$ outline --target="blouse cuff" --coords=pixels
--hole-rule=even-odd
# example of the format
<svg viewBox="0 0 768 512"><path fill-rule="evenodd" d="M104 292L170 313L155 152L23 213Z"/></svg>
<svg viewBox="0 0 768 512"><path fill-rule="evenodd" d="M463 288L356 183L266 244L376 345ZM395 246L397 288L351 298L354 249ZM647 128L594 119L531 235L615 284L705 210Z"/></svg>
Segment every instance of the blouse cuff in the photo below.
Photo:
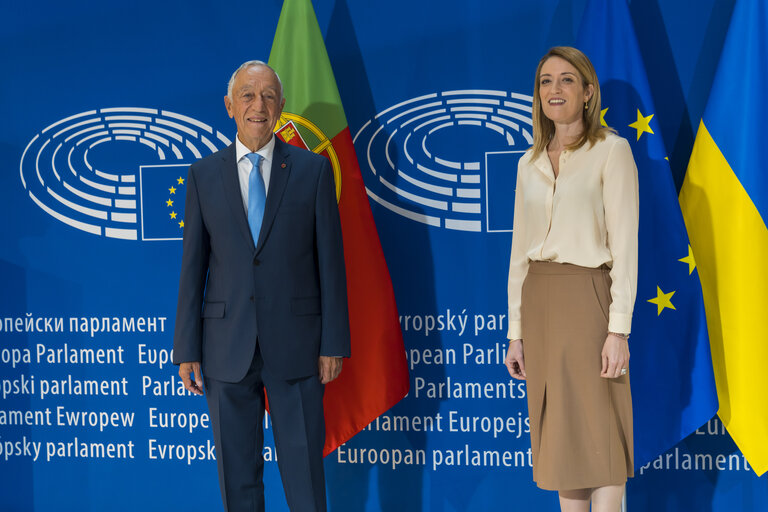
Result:
<svg viewBox="0 0 768 512"><path fill-rule="evenodd" d="M625 334L629 334L631 330L632 315L612 313L609 317L608 331L618 333Z"/></svg>
<svg viewBox="0 0 768 512"><path fill-rule="evenodd" d="M510 321L508 330L507 339L512 340L522 339L522 334L521 321Z"/></svg>

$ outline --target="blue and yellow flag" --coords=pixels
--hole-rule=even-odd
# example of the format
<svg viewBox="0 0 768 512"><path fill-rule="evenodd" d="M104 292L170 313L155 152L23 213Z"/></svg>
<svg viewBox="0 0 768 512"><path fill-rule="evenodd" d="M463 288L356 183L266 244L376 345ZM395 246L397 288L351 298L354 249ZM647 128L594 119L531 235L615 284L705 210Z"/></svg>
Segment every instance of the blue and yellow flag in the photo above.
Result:
<svg viewBox="0 0 768 512"><path fill-rule="evenodd" d="M768 345L765 341L768 309L768 231L765 226L768 215L768 166L765 162L766 136L764 126L768 117L768 104L764 99L768 77L768 4L763 0L739 0L736 4L705 114L700 124L680 197L683 212L700 272L706 308L720 408L718 414L733 439L759 476L768 469L768 370Z"/></svg>
<svg viewBox="0 0 768 512"><path fill-rule="evenodd" d="M580 29L577 46L590 58L596 69L602 93L601 120L629 141L638 168L640 197L639 254L638 286L630 343L630 362L634 417L635 466L639 467L672 447L714 416L717 404L701 289L695 261L692 255L673 180L656 119L656 114L628 7L624 1L594 0L588 3Z"/></svg>
<svg viewBox="0 0 768 512"><path fill-rule="evenodd" d="M141 240L181 240L183 236L185 200L186 189L185 184L188 164L172 164L168 165L149 165L140 167Z"/></svg>

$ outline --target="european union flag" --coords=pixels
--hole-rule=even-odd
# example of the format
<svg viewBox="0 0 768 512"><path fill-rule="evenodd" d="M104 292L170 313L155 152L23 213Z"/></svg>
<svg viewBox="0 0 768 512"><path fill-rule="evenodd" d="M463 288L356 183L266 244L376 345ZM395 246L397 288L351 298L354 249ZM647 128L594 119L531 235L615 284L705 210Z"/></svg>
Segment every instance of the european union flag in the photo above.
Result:
<svg viewBox="0 0 768 512"><path fill-rule="evenodd" d="M188 164L176 164L172 165L149 165L140 167L141 235L143 240L181 240L183 236L185 200L185 186Z"/></svg>
<svg viewBox="0 0 768 512"><path fill-rule="evenodd" d="M635 466L639 467L675 445L713 417L718 409L701 287L669 166L655 117L656 113L627 4L619 0L591 0L587 6L579 32L577 45L593 62L600 81L602 98L602 120L630 142L639 173L640 206L638 287L630 343L635 442Z"/></svg>
<svg viewBox="0 0 768 512"><path fill-rule="evenodd" d="M500 232L505 231L512 232L512 222L514 210L514 201L518 162L525 151L505 151L501 152L490 152L485 154L486 170L486 227L488 232Z"/></svg>

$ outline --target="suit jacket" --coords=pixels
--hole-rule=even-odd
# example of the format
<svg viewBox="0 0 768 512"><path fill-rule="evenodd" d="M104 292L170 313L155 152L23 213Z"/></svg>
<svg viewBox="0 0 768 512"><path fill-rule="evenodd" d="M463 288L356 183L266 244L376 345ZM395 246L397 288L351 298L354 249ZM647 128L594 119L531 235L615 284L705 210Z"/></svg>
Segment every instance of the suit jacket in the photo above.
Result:
<svg viewBox="0 0 768 512"><path fill-rule="evenodd" d="M204 375L219 380L236 383L245 376L258 345L266 368L275 376L288 380L318 373L318 355L349 357L350 345L345 273L341 231L332 172L327 158L284 143L278 139L275 146L263 221L258 241L252 240L239 185L234 144L193 164L188 172L184 227L183 251L174 341L173 363L200 361Z"/></svg>

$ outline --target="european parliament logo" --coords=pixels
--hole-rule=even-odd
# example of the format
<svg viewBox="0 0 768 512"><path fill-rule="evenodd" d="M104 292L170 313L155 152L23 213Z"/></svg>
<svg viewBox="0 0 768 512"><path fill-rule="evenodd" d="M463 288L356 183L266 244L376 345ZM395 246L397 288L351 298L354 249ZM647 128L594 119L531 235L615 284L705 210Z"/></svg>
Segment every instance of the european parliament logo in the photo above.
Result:
<svg viewBox="0 0 768 512"><path fill-rule="evenodd" d="M401 102L382 111L363 125L353 139L363 170L367 162L369 174L364 174L367 192L370 198L392 212L412 220L436 227L469 232L511 232L518 159L533 142L531 115L533 97L512 92L489 90L454 90L424 95Z"/></svg>
<svg viewBox="0 0 768 512"><path fill-rule="evenodd" d="M181 240L183 231L185 182L188 164L231 144L228 138L208 125L185 115L151 108L125 107L121 108L106 108L79 113L53 123L34 136L23 152L20 164L20 177L23 186L35 204L58 221L80 230L99 236L128 240Z"/></svg>

